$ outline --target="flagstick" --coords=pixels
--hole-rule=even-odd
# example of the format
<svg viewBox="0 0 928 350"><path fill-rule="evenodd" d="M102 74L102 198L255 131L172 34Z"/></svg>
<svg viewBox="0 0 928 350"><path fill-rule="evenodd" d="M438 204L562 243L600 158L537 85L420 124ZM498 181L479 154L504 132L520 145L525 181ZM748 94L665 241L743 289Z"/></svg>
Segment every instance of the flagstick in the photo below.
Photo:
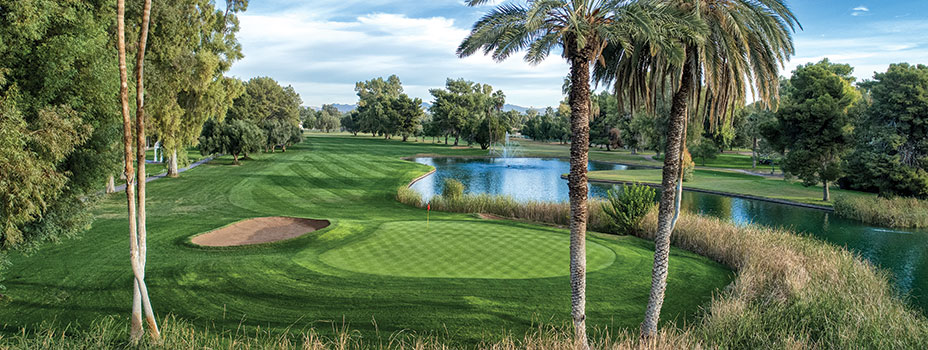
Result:
<svg viewBox="0 0 928 350"><path fill-rule="evenodd" d="M430 202L427 206L427 233L430 233L429 225L430 209Z"/></svg>

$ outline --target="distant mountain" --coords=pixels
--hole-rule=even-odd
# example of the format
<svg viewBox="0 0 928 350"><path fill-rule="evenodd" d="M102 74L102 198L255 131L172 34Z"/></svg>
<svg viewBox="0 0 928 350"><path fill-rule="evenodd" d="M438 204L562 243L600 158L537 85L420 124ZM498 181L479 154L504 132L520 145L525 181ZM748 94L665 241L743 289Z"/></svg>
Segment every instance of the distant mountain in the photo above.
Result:
<svg viewBox="0 0 928 350"><path fill-rule="evenodd" d="M519 112L520 113L525 113L529 108L516 105L509 104L505 104L503 108L503 111L507 111L514 110Z"/></svg>
<svg viewBox="0 0 928 350"><path fill-rule="evenodd" d="M528 110L533 108L539 111L543 111L545 107L538 108L530 107L526 107L515 105L509 104L505 104L502 111L507 111L514 110L520 113L524 113ZM349 112L357 108L357 104L333 104L341 113ZM424 102L420 105L423 109L427 110L433 105L428 102ZM321 109L321 107L312 106L311 108L317 111Z"/></svg>

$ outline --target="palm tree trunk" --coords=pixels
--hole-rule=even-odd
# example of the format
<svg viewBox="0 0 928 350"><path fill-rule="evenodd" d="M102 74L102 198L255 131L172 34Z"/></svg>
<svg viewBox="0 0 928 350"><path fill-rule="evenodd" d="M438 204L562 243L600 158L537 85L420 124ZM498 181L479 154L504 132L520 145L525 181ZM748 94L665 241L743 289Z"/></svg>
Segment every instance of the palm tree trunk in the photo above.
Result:
<svg viewBox="0 0 928 350"><path fill-rule="evenodd" d="M135 174L133 170L132 147L132 130L128 98L128 77L126 61L125 34L125 0L117 0L117 43L120 78L120 93L121 111L123 118L124 173L126 181L126 190L130 240L130 261L134 276L137 276L138 249L137 220L135 189ZM138 342L142 335L142 322L141 305L137 302L139 298L134 297L131 318L130 340L133 344ZM138 297L138 280L137 277L134 281L134 294Z"/></svg>
<svg viewBox="0 0 928 350"><path fill-rule="evenodd" d="M690 64L693 52L689 50L684 66L680 87L673 97L671 115L669 122L662 176L662 185L658 217L658 230L655 236L655 252L652 273L652 281L649 299L644 320L641 326L641 337L646 338L656 335L659 318L665 292L667 281L670 246L670 238L679 214L679 205L682 192L682 157L685 140L685 126L688 113L688 101L694 83Z"/></svg>
<svg viewBox="0 0 928 350"><path fill-rule="evenodd" d="M147 256L146 194L146 175L145 171L146 151L144 95L144 60L150 21L151 0L146 0L144 4L136 66L136 77L137 87L136 91L137 109L136 120L138 176L138 193L138 247L139 245L137 284L145 317L151 331L150 335L157 342L160 338L160 334L150 301L146 285L144 281Z"/></svg>
<svg viewBox="0 0 928 350"><path fill-rule="evenodd" d="M586 261L586 231L588 211L587 204L588 194L587 175L588 163L590 102L589 85L590 76L589 69L589 61L583 53L590 50L586 49L574 56L571 62L571 89L569 95L569 101L571 108L571 119L570 171L568 176L570 215L570 258L571 308L578 349L588 350L589 346L586 331L585 317Z"/></svg>

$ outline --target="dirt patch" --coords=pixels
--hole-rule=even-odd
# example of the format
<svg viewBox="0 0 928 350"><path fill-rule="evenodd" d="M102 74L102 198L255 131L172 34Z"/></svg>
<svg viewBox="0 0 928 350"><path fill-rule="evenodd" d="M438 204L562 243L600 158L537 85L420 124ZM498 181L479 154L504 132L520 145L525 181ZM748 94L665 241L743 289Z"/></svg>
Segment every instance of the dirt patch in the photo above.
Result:
<svg viewBox="0 0 928 350"><path fill-rule="evenodd" d="M500 216L492 214L481 213L476 215L482 219L487 220L509 220L509 218L507 218Z"/></svg>
<svg viewBox="0 0 928 350"><path fill-rule="evenodd" d="M241 221L228 226L199 235L191 239L193 243L201 246L220 247L236 246L275 242L294 238L329 226L330 222L326 220L319 220L285 217L262 217Z"/></svg>

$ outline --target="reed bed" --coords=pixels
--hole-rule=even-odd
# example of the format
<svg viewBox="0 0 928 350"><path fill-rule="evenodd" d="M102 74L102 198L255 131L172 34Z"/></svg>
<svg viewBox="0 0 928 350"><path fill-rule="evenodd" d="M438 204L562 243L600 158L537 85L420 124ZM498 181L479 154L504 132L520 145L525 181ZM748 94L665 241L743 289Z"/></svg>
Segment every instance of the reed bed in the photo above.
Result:
<svg viewBox="0 0 928 350"><path fill-rule="evenodd" d="M928 201L907 197L883 198L877 197L849 197L843 196L835 198L834 207L835 211L838 215L872 224L896 228L928 228Z"/></svg>
<svg viewBox="0 0 928 350"><path fill-rule="evenodd" d="M420 194L411 188L400 187L396 197L399 202L409 205L424 208L430 203L432 210L459 213L466 213L489 214L504 218L521 220L565 227L569 225L569 204L565 202L551 202L535 201L519 202L509 196L482 194L464 194L458 197L450 197L439 195L434 195L428 203L424 202ZM589 215L588 228L593 231L608 233L617 233L610 223L609 217L603 210L604 200L590 200L588 204Z"/></svg>

